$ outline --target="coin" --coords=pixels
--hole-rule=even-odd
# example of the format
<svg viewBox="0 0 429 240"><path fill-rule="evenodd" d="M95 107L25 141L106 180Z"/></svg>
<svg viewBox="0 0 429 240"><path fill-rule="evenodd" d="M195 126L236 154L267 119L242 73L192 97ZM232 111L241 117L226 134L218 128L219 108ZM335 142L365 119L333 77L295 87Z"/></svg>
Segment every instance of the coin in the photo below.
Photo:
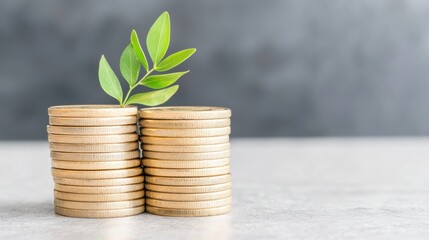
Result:
<svg viewBox="0 0 429 240"><path fill-rule="evenodd" d="M230 149L230 144L228 143L223 143L221 144L203 145L189 146L185 146L163 145L142 144L143 149L144 150L158 152L185 152L189 153L196 152L210 152L228 150Z"/></svg>
<svg viewBox="0 0 429 240"><path fill-rule="evenodd" d="M224 166L229 164L229 158L223 158L221 159L202 160L188 161L174 161L176 160L170 161L166 160L148 159L143 159L142 164L143 162L143 166L147 167L162 168L186 169L193 168L208 168L215 167Z"/></svg>
<svg viewBox="0 0 429 240"><path fill-rule="evenodd" d="M141 134L147 136L170 137L207 137L220 136L227 135L231 133L230 127L225 127L221 128L211 128L189 129L168 129L146 128L141 128Z"/></svg>
<svg viewBox="0 0 429 240"><path fill-rule="evenodd" d="M146 204L152 206L163 208L184 209L202 209L219 207L227 205L229 205L233 202L231 197L227 197L227 198L213 200L203 201L192 201L186 202L174 201L170 201L160 200L156 199L146 198Z"/></svg>
<svg viewBox="0 0 429 240"><path fill-rule="evenodd" d="M116 193L131 192L141 190L144 188L143 182L139 182L141 183L125 185L111 186L76 186L64 185L55 183L54 188L54 189L62 192L75 193L96 194L107 194Z"/></svg>
<svg viewBox="0 0 429 240"><path fill-rule="evenodd" d="M183 178L175 177L167 177L149 176L145 176L146 183L159 185L176 186L197 186L212 185L226 183L231 182L232 178L231 179L231 174L227 174L223 175L206 177L181 177Z"/></svg>
<svg viewBox="0 0 429 240"><path fill-rule="evenodd" d="M136 124L137 122L137 117L135 116L126 116L122 117L112 117L82 118L60 117L49 117L49 123L50 125L61 126L112 126L125 125Z"/></svg>
<svg viewBox="0 0 429 240"><path fill-rule="evenodd" d="M226 183L222 183L220 184L201 186L170 186L158 185L147 183L145 185L145 189L151 191L170 193L199 193L216 192L223 191L231 189L232 185L231 181Z"/></svg>
<svg viewBox="0 0 429 240"><path fill-rule="evenodd" d="M130 177L126 178L102 179L82 179L62 178L54 177L54 182L57 184L67 185L74 186L93 186L97 187L104 186L118 186L125 185L142 183L144 181L144 177L139 175L139 176Z"/></svg>
<svg viewBox="0 0 429 240"><path fill-rule="evenodd" d="M130 134L126 134L106 135L61 135L49 134L48 137L49 142L62 143L78 143L82 144L115 143L122 143L136 141L138 140L138 134L134 133Z"/></svg>
<svg viewBox="0 0 429 240"><path fill-rule="evenodd" d="M199 137L187 138L182 138L156 137L144 136L140 137L140 141L145 144L166 145L176 145L180 146L185 145L207 145L224 143L228 143L229 142L229 138L228 134L223 136L209 137L203 137L197 138Z"/></svg>
<svg viewBox="0 0 429 240"><path fill-rule="evenodd" d="M126 160L122 161L94 162L88 161L87 162L69 161L63 161L52 159L51 164L53 168L71 170L106 170L121 169L130 168L134 167L141 166L141 160L139 159Z"/></svg>
<svg viewBox="0 0 429 240"><path fill-rule="evenodd" d="M50 134L54 134L75 135L104 135L115 134L136 133L137 131L137 126L135 125L112 126L92 127L75 127L53 126L49 126L48 124L47 128L47 132Z"/></svg>
<svg viewBox="0 0 429 240"><path fill-rule="evenodd" d="M54 191L54 197L58 199L73 201L90 202L102 202L123 201L137 199L142 198L144 195L144 190L142 190L131 192L122 193L104 194L86 194L70 193L62 192L55 190Z"/></svg>
<svg viewBox="0 0 429 240"><path fill-rule="evenodd" d="M219 215L227 213L231 211L231 205L222 206L222 207L203 209L175 209L161 208L150 206L146 206L146 210L148 213L165 216L178 217L195 217L212 216Z"/></svg>
<svg viewBox="0 0 429 240"><path fill-rule="evenodd" d="M215 167L211 168L191 169L174 169L158 168L154 168L146 167L144 170L145 174L157 176L176 177L195 177L212 176L226 174L230 172L230 168L229 165L225 165L227 166Z"/></svg>
<svg viewBox="0 0 429 240"><path fill-rule="evenodd" d="M121 143L105 144L80 144L74 143L76 144L60 143L49 143L51 151L56 151L74 153L103 153L120 152L124 152L138 149L140 144L136 141L134 142Z"/></svg>
<svg viewBox="0 0 429 240"><path fill-rule="evenodd" d="M213 159L226 158L230 157L230 150L226 150L222 151L212 152L190 153L176 153L158 152L144 151L142 155L146 158L156 159L169 160L200 160Z"/></svg>
<svg viewBox="0 0 429 240"><path fill-rule="evenodd" d="M142 173L142 168L140 167L136 167L134 168L123 169L109 170L102 170L96 171L98 170L89 171L71 170L67 170L52 168L51 171L53 176L55 177L64 178L87 179L98 179L121 178L135 176L143 174Z"/></svg>
<svg viewBox="0 0 429 240"><path fill-rule="evenodd" d="M131 106L122 107L118 105L66 105L62 106L54 106L48 108L48 116L71 117L111 117L128 116L137 115L137 107Z"/></svg>
<svg viewBox="0 0 429 240"><path fill-rule="evenodd" d="M54 199L54 203L56 207L60 207L69 209L92 210L105 210L120 209L131 208L140 206L144 205L146 199L142 198L128 201L104 202L88 202L70 201L58 199Z"/></svg>
<svg viewBox="0 0 429 240"><path fill-rule="evenodd" d="M167 193L148 191L145 192L147 198L162 200L173 201L203 201L221 199L231 196L232 192L231 190L226 190L224 191L215 192L207 193L195 193L189 194L191 193L183 194L171 193Z"/></svg>
<svg viewBox="0 0 429 240"><path fill-rule="evenodd" d="M132 151L122 152L100 153L73 153L61 152L51 151L51 158L56 160L71 161L80 161L84 162L89 161L93 162L96 161L119 161L132 159L139 158L140 156L140 152L139 150L136 150Z"/></svg>
<svg viewBox="0 0 429 240"><path fill-rule="evenodd" d="M130 216L140 214L144 212L145 210L145 206L140 206L138 207L121 209L107 210L84 210L72 209L57 207L55 207L55 212L60 215L71 217L88 218L100 218L121 217Z"/></svg>
<svg viewBox="0 0 429 240"><path fill-rule="evenodd" d="M231 123L230 118L225 118L221 119L217 119L199 120L162 120L158 119L156 120L148 119L144 119L139 122L139 125L145 128L155 128L180 129L185 128L183 129L204 128L213 128L228 127Z"/></svg>
<svg viewBox="0 0 429 240"><path fill-rule="evenodd" d="M141 109L139 113L140 117L144 119L190 119L188 120L197 119L216 119L227 118L231 117L231 110L227 108L221 107L197 106L176 106L172 107L156 107Z"/></svg>

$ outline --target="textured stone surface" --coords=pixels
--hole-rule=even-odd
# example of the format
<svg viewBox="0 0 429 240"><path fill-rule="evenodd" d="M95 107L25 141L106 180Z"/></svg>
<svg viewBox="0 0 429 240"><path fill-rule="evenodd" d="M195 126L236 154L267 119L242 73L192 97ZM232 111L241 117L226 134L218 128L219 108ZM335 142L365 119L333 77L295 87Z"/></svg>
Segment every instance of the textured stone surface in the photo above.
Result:
<svg viewBox="0 0 429 240"><path fill-rule="evenodd" d="M192 69L190 73L179 80L180 90L168 104L183 105L217 105L231 107L233 111L233 135L238 136L319 136L367 135L428 135L429 69L429 1L415 0L308 0L304 1L290 0L215 0L146 1L136 0L93 0L89 1L45 0L34 1L16 0L0 1L0 124L0 139L44 139L47 120L47 106L66 104L112 103L112 99L101 91L97 77L97 67L100 56L103 52L118 74L118 59L128 40L130 29L135 28L143 36L154 20L164 9L170 11L172 22L172 44L169 53L188 47L197 47L197 53L178 70Z"/></svg>
<svg viewBox="0 0 429 240"><path fill-rule="evenodd" d="M133 217L113 219L75 219L55 215L53 211L52 180L50 174L50 163L47 143L41 142L0 142L0 190L0 239L150 239L357 239L427 239L429 235L429 160L429 139L303 139L299 140L281 139L237 139L232 142L232 166L234 191L233 212L227 215L203 218L173 218L144 214Z"/></svg>

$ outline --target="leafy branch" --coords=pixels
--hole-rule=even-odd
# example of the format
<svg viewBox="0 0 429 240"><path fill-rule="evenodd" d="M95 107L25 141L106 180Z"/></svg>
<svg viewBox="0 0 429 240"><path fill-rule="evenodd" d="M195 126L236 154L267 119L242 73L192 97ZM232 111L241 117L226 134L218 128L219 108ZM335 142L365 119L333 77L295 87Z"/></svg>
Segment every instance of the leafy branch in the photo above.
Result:
<svg viewBox="0 0 429 240"><path fill-rule="evenodd" d="M170 18L168 12L164 12L158 18L152 26L149 31L146 38L146 44L147 50L152 61L152 67L150 67L145 54L142 48L136 31L132 30L129 43L121 55L119 65L121 74L128 84L129 88L124 98L120 82L118 78L103 55L100 60L99 67L99 79L102 89L110 96L118 100L121 106L126 106L130 104L140 104L148 106L154 106L162 104L169 100L177 91L179 87L178 85L173 85L177 80L190 71L176 72L164 74L150 75L155 72L164 72L172 69L186 60L195 53L196 49L192 48L186 49L172 54L165 58L170 42ZM143 86L156 90L147 92L131 95L132 91L139 86ZM139 79L140 72L142 65L145 72L142 78Z"/></svg>

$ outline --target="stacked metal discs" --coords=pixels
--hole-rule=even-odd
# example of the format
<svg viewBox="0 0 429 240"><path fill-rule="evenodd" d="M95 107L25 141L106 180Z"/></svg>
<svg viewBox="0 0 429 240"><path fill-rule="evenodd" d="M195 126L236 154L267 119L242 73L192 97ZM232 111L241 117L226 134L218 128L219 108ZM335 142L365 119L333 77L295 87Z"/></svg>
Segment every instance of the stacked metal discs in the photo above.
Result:
<svg viewBox="0 0 429 240"><path fill-rule="evenodd" d="M120 107L113 105L71 105L51 107L48 111L50 124L47 128L50 145L52 162L52 174L54 178L55 188L54 192L55 200L55 212L61 215L73 217L91 217L95 218L128 216L144 212L144 188L137 131L137 107Z"/></svg>
<svg viewBox="0 0 429 240"><path fill-rule="evenodd" d="M149 108L140 110L141 141L143 152L143 163L145 175L146 203L146 211L154 214L170 216L204 216L217 215L229 212L231 208L231 197L230 150L229 138L231 109L216 107L159 107L157 108Z"/></svg>

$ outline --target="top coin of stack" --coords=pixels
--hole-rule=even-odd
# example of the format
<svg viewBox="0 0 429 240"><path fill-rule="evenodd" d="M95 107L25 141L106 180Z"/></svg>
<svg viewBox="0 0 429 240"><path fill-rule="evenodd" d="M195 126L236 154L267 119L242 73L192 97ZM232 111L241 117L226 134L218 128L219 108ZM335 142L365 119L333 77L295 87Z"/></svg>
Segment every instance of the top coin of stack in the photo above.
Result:
<svg viewBox="0 0 429 240"><path fill-rule="evenodd" d="M219 107L158 107L140 110L141 141L143 150L143 164L146 177L146 208L149 213L171 216L206 216L222 214L231 211L231 180L229 164L230 150L229 138L231 113L230 109Z"/></svg>
<svg viewBox="0 0 429 240"><path fill-rule="evenodd" d="M120 217L138 214L144 211L144 189L137 130L137 107L121 107L114 105L71 105L50 107L48 111L50 124L47 128L52 160L52 173L55 184L55 210L57 214L74 217Z"/></svg>

